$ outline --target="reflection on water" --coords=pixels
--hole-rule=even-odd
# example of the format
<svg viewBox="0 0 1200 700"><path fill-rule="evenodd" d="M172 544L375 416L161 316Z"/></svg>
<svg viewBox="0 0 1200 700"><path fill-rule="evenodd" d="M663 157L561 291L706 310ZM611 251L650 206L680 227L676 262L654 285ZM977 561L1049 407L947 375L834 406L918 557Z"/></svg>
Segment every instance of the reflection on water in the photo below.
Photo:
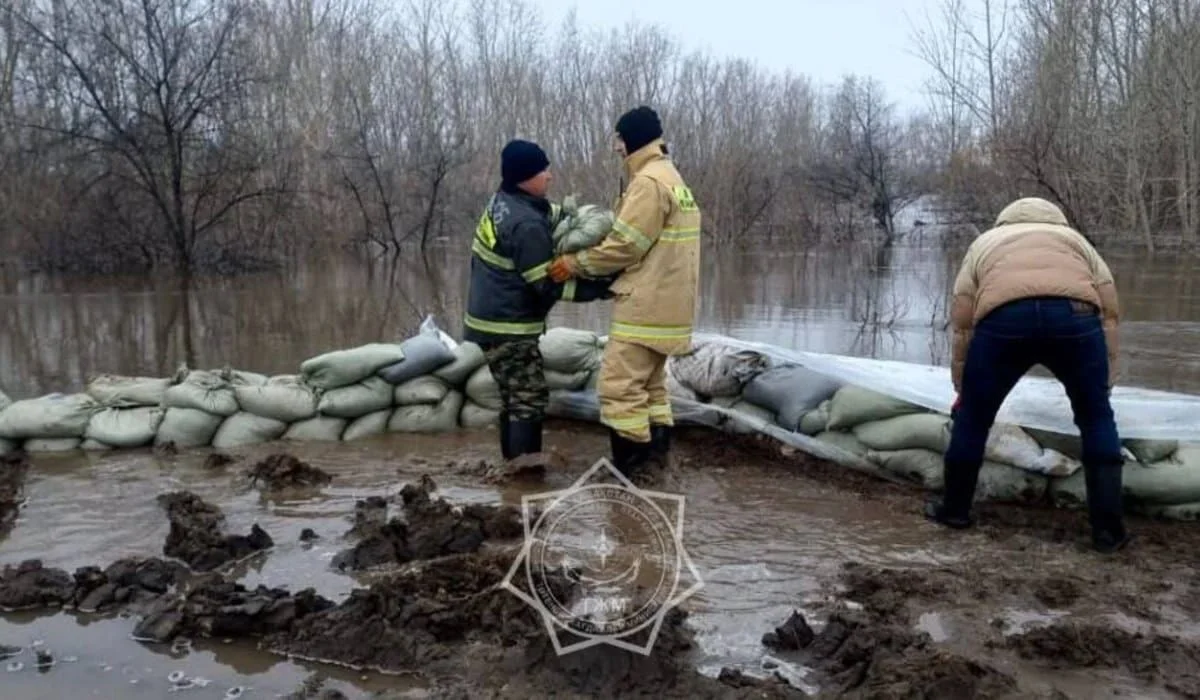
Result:
<svg viewBox="0 0 1200 700"><path fill-rule="evenodd" d="M439 249L422 256L415 253L393 264L336 260L274 274L227 280L196 280L190 293L182 293L179 281L99 279L0 278L0 387L12 395L26 396L81 387L89 374L103 372L165 376L189 357L205 369L226 365L269 373L295 373L304 359L329 350L384 339L399 339L413 332L423 315L431 312L450 334L460 336L468 259L461 249ZM945 365L949 349L946 319L948 292L961 255L931 246L898 246L880 251L857 249L786 251L705 251L699 319L700 328L798 349ZM1162 389L1200 393L1200 302L1190 261L1180 257L1109 256L1119 285L1124 316L1121 350L1127 382ZM603 303L558 305L550 322L605 331L610 305Z"/></svg>

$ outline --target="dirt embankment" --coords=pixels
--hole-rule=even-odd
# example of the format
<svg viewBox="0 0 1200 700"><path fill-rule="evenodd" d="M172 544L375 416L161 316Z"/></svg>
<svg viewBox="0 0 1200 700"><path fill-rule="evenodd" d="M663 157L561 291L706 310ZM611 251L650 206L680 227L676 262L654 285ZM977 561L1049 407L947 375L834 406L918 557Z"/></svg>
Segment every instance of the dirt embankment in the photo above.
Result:
<svg viewBox="0 0 1200 700"><path fill-rule="evenodd" d="M273 539L255 523L248 535L228 535L223 533L224 516L217 507L207 503L194 494L184 491L164 494L158 497L159 502L166 512L170 523L170 529L162 552L168 556L178 558L197 571L211 571L230 562L237 561L257 552L273 547Z"/></svg>
<svg viewBox="0 0 1200 700"><path fill-rule="evenodd" d="M475 552L488 540L507 540L520 537L524 531L520 511L514 507L473 504L460 507L430 495L437 490L436 482L424 475L418 483L405 485L399 493L402 515L387 519L389 502L377 497L356 503L355 524L347 536L361 538L353 547L338 554L332 564L342 570L360 570L453 554Z"/></svg>
<svg viewBox="0 0 1200 700"><path fill-rule="evenodd" d="M326 472L307 463L287 453L277 453L268 456L254 465L247 475L251 484L267 492L282 492L315 488L327 485L332 482L332 477Z"/></svg>

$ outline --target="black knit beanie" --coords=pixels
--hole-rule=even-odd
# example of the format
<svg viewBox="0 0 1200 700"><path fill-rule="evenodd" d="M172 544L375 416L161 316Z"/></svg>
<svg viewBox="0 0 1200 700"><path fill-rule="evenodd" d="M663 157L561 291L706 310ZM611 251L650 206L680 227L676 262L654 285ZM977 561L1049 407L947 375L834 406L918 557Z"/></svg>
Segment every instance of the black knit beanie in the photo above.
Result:
<svg viewBox="0 0 1200 700"><path fill-rule="evenodd" d="M512 140L504 148L501 154L503 183L511 187L523 182L537 175L549 167L550 162L544 151L535 143L522 140Z"/></svg>
<svg viewBox="0 0 1200 700"><path fill-rule="evenodd" d="M631 154L663 135L663 130L657 113L648 106L640 106L627 112L620 117L616 124L615 130L624 142L627 152Z"/></svg>

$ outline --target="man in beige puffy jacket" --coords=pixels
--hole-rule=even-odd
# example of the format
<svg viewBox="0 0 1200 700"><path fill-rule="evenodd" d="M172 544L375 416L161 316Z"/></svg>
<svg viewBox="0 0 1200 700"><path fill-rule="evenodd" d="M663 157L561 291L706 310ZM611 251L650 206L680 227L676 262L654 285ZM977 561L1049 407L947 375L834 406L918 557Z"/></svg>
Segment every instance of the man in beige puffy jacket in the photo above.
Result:
<svg viewBox="0 0 1200 700"><path fill-rule="evenodd" d="M1081 434L1089 516L1094 547L1101 552L1117 551L1128 542L1121 503L1123 456L1109 397L1117 376L1119 300L1110 268L1084 236L1070 226L1059 208L1041 198L1024 198L1011 203L999 215L993 228L980 235L968 249L955 282L951 314L953 341L951 373L957 393L950 444L945 455L943 499L926 506L927 517L948 527L965 528L971 525L970 511L989 433L1002 403L1023 375L1036 364L1046 366L1064 386Z"/></svg>

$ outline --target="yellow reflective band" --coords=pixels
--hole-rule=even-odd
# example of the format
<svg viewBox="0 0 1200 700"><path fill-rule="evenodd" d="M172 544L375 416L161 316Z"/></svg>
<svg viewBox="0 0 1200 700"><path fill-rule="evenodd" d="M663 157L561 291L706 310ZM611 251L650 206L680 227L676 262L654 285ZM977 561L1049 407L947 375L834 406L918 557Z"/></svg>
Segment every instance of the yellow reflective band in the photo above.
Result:
<svg viewBox="0 0 1200 700"><path fill-rule="evenodd" d="M649 412L631 417L612 417L601 415L601 421L603 424L618 430L636 430L640 428L645 428L649 426Z"/></svg>
<svg viewBox="0 0 1200 700"><path fill-rule="evenodd" d="M636 228L627 223L618 219L614 221L613 230L627 240L635 245L638 249L643 251L647 250L652 246L652 242L648 236Z"/></svg>
<svg viewBox="0 0 1200 700"><path fill-rule="evenodd" d="M692 333L692 326L657 326L633 324L613 321L610 328L610 335L614 337L622 337L655 340L672 340L687 339Z"/></svg>
<svg viewBox="0 0 1200 700"><path fill-rule="evenodd" d="M477 238L489 249L494 248L496 241L495 228L490 216L490 209L491 203L482 215L477 226L476 233Z"/></svg>
<svg viewBox="0 0 1200 700"><path fill-rule="evenodd" d="M561 299L567 301L574 301L575 297L577 284L575 279L571 278L564 284Z"/></svg>
<svg viewBox="0 0 1200 700"><path fill-rule="evenodd" d="M500 256L485 246L484 242L477 238L473 241L471 251L486 262L496 267L506 270L515 270L516 266L510 259Z"/></svg>
<svg viewBox="0 0 1200 700"><path fill-rule="evenodd" d="M698 240L700 235L700 229L697 227L667 227L661 235L659 239L668 242L685 242Z"/></svg>
<svg viewBox="0 0 1200 700"><path fill-rule="evenodd" d="M672 413L671 405L668 403L663 404L650 404L649 413L651 417L671 417Z"/></svg>
<svg viewBox="0 0 1200 700"><path fill-rule="evenodd" d="M549 261L546 262L529 269L521 273L523 278L530 284L546 277L548 273Z"/></svg>
<svg viewBox="0 0 1200 700"><path fill-rule="evenodd" d="M538 335L544 331L545 326L544 322L508 322L490 321L476 318L466 313L464 320L465 325L471 328L482 332L503 335Z"/></svg>

